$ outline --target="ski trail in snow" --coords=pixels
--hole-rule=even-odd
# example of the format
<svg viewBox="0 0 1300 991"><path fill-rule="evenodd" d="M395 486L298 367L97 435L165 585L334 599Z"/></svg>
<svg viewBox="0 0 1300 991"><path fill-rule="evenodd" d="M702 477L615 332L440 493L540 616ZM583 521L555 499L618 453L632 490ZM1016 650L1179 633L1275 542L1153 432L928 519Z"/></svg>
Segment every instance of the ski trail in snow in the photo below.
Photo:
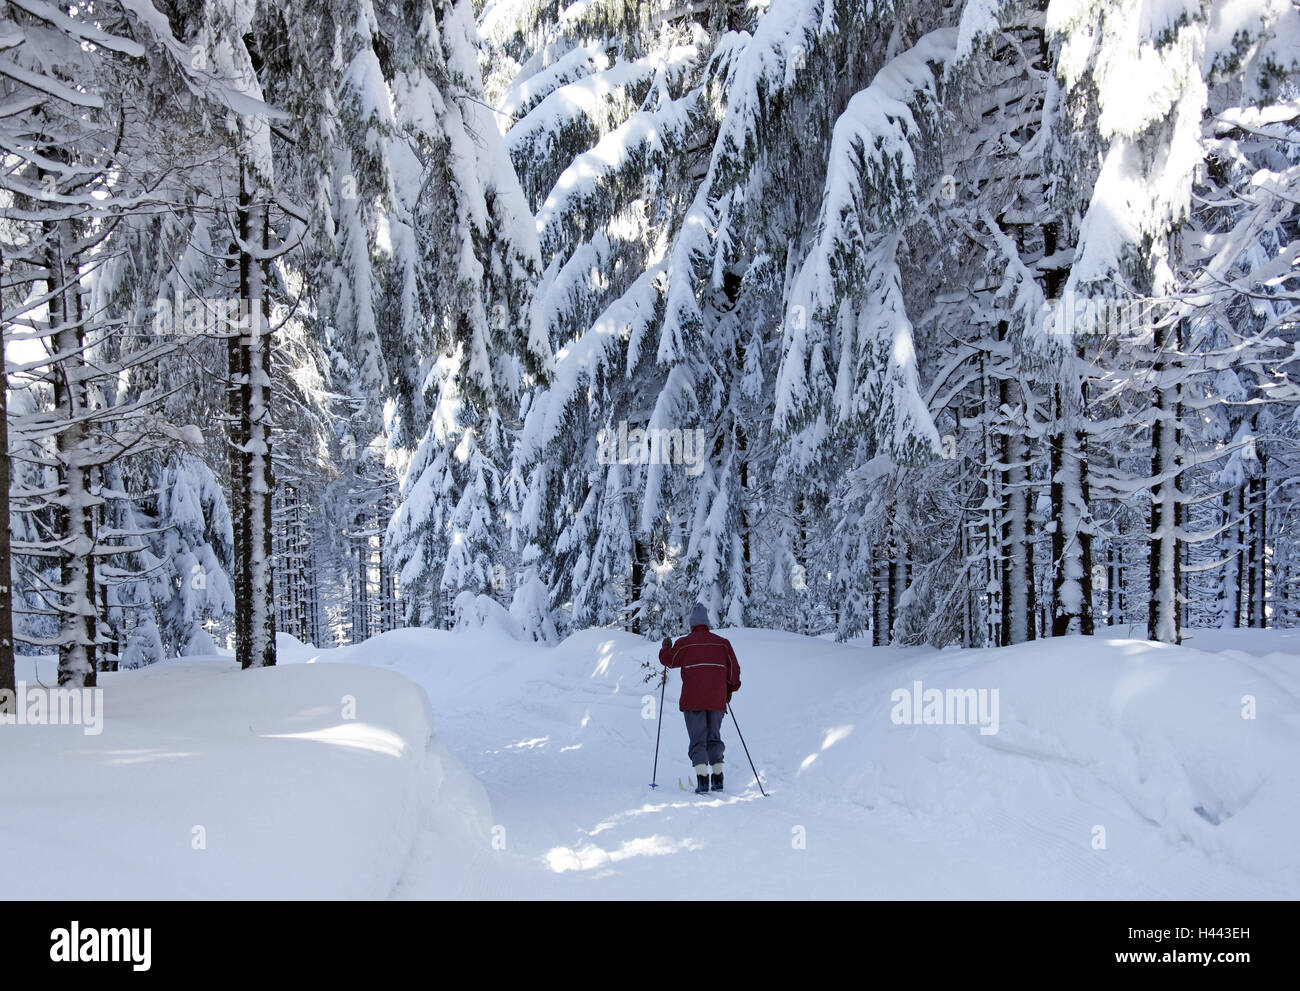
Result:
<svg viewBox="0 0 1300 991"><path fill-rule="evenodd" d="M476 634L404 631L405 649L389 650L376 642L330 653L353 664L375 656L424 687L435 715L435 734L463 771L446 775L394 898L728 898L1225 898L1296 897L1295 859L1272 879L1243 872L1215 854L1223 834L1194 814L1180 769L1155 748L1106 725L1109 710L1067 721L1081 690L1037 685L1043 661L1001 651L876 650L760 630L732 632L745 686L732 703L770 798L761 797L730 718L725 724L727 790L719 797L678 790L690 772L674 674L665 694L657 790L649 789L655 745L657 685L641 682L651 648L631 635L593 629L550 649L519 643L484 630ZM971 726L896 726L890 719L890 691L916 678L935 684L1002 683L1006 698L999 735L981 735ZM1133 784L1123 776L1150 761L1162 776ZM477 795L491 822L459 823ZM1101 704L1121 697L1107 682L1093 691ZM1092 842L1097 826L1105 826L1106 846ZM1127 667L1110 676L1126 687ZM1083 663L1073 677L1094 677Z"/></svg>

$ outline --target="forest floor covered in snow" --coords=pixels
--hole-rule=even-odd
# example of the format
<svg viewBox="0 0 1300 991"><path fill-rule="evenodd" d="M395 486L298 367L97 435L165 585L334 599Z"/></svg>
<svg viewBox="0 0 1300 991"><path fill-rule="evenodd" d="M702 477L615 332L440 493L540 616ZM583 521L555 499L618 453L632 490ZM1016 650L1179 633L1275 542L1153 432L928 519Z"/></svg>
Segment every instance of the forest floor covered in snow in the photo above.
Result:
<svg viewBox="0 0 1300 991"><path fill-rule="evenodd" d="M321 650L281 637L279 668L240 673L227 658L179 661L104 677L104 732L91 737L75 726L0 727L0 846L22 853L0 885L0 897L797 898L1300 898L1300 860L1294 840L1300 796L1300 632L1195 630L1183 648L1118 637L1072 638L986 651L873 648L766 630L723 630L740 658L743 686L732 703L769 798L761 797L730 719L725 724L727 791L700 797L677 786L690 775L675 671L667 684L657 790L650 790L659 688L642 680L658 647L621 631L587 630L552 648L523 643L491 620L478 630L394 630L355 647ZM928 725L922 703L931 689L984 689L984 724Z"/></svg>

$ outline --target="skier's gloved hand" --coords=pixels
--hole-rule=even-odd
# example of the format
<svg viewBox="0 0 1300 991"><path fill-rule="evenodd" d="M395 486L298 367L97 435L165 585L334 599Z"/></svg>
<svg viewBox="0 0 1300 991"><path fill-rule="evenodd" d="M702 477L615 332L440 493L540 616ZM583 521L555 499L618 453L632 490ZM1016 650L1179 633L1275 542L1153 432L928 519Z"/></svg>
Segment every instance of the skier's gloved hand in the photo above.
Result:
<svg viewBox="0 0 1300 991"><path fill-rule="evenodd" d="M729 703L731 700L733 693L733 691L729 689L727 692L726 701Z"/></svg>
<svg viewBox="0 0 1300 991"><path fill-rule="evenodd" d="M671 648L672 644L672 640L668 637L664 637L661 644L661 648Z"/></svg>

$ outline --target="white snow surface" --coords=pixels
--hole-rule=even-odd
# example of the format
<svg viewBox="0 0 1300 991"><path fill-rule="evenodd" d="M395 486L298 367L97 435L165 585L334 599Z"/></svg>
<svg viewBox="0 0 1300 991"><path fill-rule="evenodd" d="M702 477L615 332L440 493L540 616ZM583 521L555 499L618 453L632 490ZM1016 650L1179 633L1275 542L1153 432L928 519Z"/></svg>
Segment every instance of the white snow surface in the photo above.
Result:
<svg viewBox="0 0 1300 991"><path fill-rule="evenodd" d="M680 898L1001 898L1242 899L1300 897L1300 863L1293 837L1300 799L1300 631L1194 631L1183 648L1116 636L1067 638L995 650L878 649L763 629L724 630L741 662L743 687L732 703L769 798L761 797L730 718L725 725L727 791L707 798L679 788L690 772L675 672L666 689L657 790L650 789L659 689L641 680L657 646L623 631L586 630L550 647L517 639L490 615L457 632L401 629L349 648L321 650L281 636L279 668L241 673L227 659L175 662L105 677L105 729L97 738L70 727L0 727L1 844L21 854L0 884L2 897L113 897ZM927 689L998 689L998 726L894 724L891 694L919 682ZM207 825L207 850L190 849L194 824ZM339 718L342 696L357 698L357 720Z"/></svg>
<svg viewBox="0 0 1300 991"><path fill-rule="evenodd" d="M0 806L0 848L10 852L10 868L0 878L0 899L375 899L394 892L418 845L435 841L440 876L454 878L461 862L473 857L488 808L482 789L431 733L432 716L426 696L411 681L375 666L287 664L242 672L228 656L165 662L136 670L101 675L103 724L100 735L86 735L82 726L0 726L0 786L9 797ZM54 683L54 667L20 662L17 678L31 686ZM277 643L289 659L297 641L281 635ZM355 701L355 718L345 718L346 699Z"/></svg>

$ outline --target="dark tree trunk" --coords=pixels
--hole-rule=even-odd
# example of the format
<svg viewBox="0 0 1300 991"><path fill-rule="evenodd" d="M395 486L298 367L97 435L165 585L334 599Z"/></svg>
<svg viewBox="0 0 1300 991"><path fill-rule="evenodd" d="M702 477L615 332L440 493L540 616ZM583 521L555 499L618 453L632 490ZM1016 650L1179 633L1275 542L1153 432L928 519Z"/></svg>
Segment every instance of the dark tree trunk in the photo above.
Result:
<svg viewBox="0 0 1300 991"><path fill-rule="evenodd" d="M1157 418L1152 427L1151 475L1155 480L1151 488L1148 629L1148 639L1177 644L1181 642L1180 615L1178 600L1181 573L1177 531L1180 521L1178 491L1181 463L1178 426L1181 410L1177 384L1157 388L1155 405ZM1165 350L1176 351L1181 345L1177 324L1167 327L1157 325L1155 345L1159 356L1153 367L1157 381L1166 368Z"/></svg>
<svg viewBox="0 0 1300 991"><path fill-rule="evenodd" d="M56 353L65 356L52 365L50 373L55 404L67 426L54 436L61 498L55 513L55 532L61 537L59 550L61 617L58 682L62 686L93 686L97 684L94 562L94 535L85 448L88 440L87 395L80 293L74 265L64 255L65 246L74 239L67 220L44 224L48 242L47 261L50 284L54 287L49 304L50 327L56 328L54 339Z"/></svg>
<svg viewBox="0 0 1300 991"><path fill-rule="evenodd" d="M12 692L16 689L13 636L11 566L11 542L9 500L11 467L8 452L7 417L7 368L0 368L3 376L0 380L0 690L6 689ZM0 362L5 354L3 328L0 324ZM0 252L0 270L3 270L3 254Z"/></svg>
<svg viewBox="0 0 1300 991"><path fill-rule="evenodd" d="M1250 479L1252 512L1251 519L1252 523L1250 535L1252 546L1251 556L1254 563L1252 575L1250 625L1254 628L1264 629L1267 625L1267 581L1268 559L1267 530L1267 477L1264 471L1264 459L1260 457L1261 475Z"/></svg>
<svg viewBox="0 0 1300 991"><path fill-rule="evenodd" d="M265 260L255 257L250 248L260 246L264 257L270 245L269 206L259 200L247 165L242 169L238 212L240 293L248 311L243 332L228 339L228 360L231 383L233 445L231 455L232 516L235 526L236 657L242 668L271 666L275 664L275 614L271 512L274 487L271 466L271 374L270 307Z"/></svg>
<svg viewBox="0 0 1300 991"><path fill-rule="evenodd" d="M1240 518L1242 510L1241 487L1234 487L1223 494L1223 517L1227 539L1225 572L1220 587L1220 625L1227 628L1238 628L1241 621L1242 565L1241 531Z"/></svg>
<svg viewBox="0 0 1300 991"><path fill-rule="evenodd" d="M645 559L645 548L643 543L638 537L634 542L631 577L630 601L632 606L631 621L631 632L640 635L643 631L640 603L644 587Z"/></svg>

